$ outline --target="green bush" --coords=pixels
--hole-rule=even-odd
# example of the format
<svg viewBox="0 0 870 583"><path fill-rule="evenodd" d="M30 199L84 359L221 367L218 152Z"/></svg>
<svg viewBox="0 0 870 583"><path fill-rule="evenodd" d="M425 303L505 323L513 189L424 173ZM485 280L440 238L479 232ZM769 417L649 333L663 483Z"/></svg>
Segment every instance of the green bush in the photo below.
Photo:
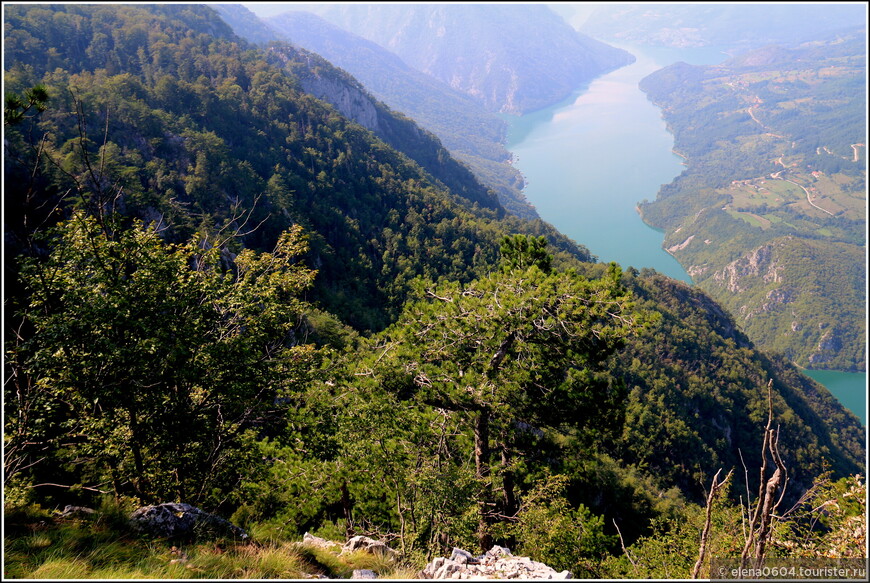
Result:
<svg viewBox="0 0 870 583"><path fill-rule="evenodd" d="M604 533L603 517L594 514L583 504L573 508L563 496L568 480L566 476L556 475L541 481L523 498L516 522L506 524L500 534L514 537L518 542L517 552L542 562L557 570L570 570L575 577L596 576L596 566L607 554L609 549L616 541L616 537Z"/></svg>

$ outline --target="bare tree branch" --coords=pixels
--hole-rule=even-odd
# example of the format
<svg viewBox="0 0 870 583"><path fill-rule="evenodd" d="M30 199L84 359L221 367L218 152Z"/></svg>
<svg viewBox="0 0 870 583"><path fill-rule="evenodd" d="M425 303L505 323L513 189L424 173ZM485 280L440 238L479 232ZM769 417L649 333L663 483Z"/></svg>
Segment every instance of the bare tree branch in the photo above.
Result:
<svg viewBox="0 0 870 583"><path fill-rule="evenodd" d="M721 471L721 467L714 476L708 496L706 506L706 513L705 524L701 538L698 559L694 566L693 571L692 578L697 580L706 555L711 525L712 513L712 508L719 492L731 478L733 473L733 469L730 471L722 482L717 482Z"/></svg>

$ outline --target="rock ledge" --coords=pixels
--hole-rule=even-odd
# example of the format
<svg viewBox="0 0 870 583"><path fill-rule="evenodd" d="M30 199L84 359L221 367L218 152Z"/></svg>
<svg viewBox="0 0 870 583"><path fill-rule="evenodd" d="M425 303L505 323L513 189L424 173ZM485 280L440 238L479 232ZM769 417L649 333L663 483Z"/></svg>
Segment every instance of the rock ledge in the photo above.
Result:
<svg viewBox="0 0 870 583"><path fill-rule="evenodd" d="M416 576L421 579L556 579L563 580L573 578L573 574L566 570L559 572L544 564L525 557L514 556L507 548L495 546L482 556L475 557L465 550L454 548L450 558L438 557L431 562Z"/></svg>

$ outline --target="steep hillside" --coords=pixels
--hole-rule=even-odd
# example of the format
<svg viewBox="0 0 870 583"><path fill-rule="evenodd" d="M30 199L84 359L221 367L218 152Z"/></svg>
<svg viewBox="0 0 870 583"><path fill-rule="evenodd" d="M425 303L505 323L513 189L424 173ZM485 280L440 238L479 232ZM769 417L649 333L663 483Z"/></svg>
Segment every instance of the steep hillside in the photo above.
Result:
<svg viewBox="0 0 870 583"><path fill-rule="evenodd" d="M862 452L866 449L865 432L856 416L847 410L826 390L802 374L786 359L757 350L731 314L703 291L663 276L643 273L631 282L640 303L662 315L661 319L620 355L620 368L629 388L627 419L625 425L625 448L613 453L622 459L650 468L655 476L667 476L666 483L678 483L683 490L703 497L702 483L719 468L741 468L740 453L760 451L763 434L757 427L766 410L765 379L774 379L774 407L780 420L782 434L790 436L782 449L789 449L790 471L797 492L809 486L814 476L822 471L821 458L844 474L860 471Z"/></svg>
<svg viewBox="0 0 870 583"><path fill-rule="evenodd" d="M495 190L503 207L509 212L522 218L537 218L537 213L522 194L523 177L510 163L510 154L503 147L507 126L498 116L484 110L478 102L430 76L409 67L394 54L371 42L331 24L316 15L305 12L286 12L269 19L267 24L241 5L215 5L214 7L239 35L263 45L276 40L284 40L317 54L351 74L364 85L365 90L397 112L402 112L436 135L455 158L468 166L482 183ZM339 108L344 114L386 138L377 125L366 125L369 118L356 118L342 107L345 102L331 98L330 92L314 93ZM387 139L391 146L401 149L401 144ZM329 68L319 62L318 69Z"/></svg>
<svg viewBox="0 0 870 583"><path fill-rule="evenodd" d="M549 233L558 248L586 259L588 254L547 225L506 217L492 192L480 185L465 167L455 162L432 136L374 102L346 76L318 58L287 47L261 52L250 49L211 9L169 5L150 11L132 6L93 8L71 6L12 8L6 13L13 30L6 38L6 89L19 93L40 82L45 83L53 106L38 120L52 141L53 158L67 156L69 164L84 164L87 156L109 156L102 169L118 173L111 184L98 181L101 189L117 188L125 212L151 220L160 216L182 237L196 229L253 231L244 238L244 245L269 249L280 231L298 221L312 231L311 263L319 269L318 292L323 304L362 328L379 327L398 306L407 283L416 273L466 278L495 261L500 233L526 230L534 235ZM402 154L306 91L305 87L361 100L355 112L360 119L370 115L386 138L401 145ZM48 198L23 209L11 209L8 228L24 246L34 213L55 207L55 191L85 190L87 182L71 183L61 176ZM7 177L32 174L33 160L16 161L8 158ZM101 143L83 142L84 150L76 147L82 132L102 128ZM9 136L24 151L29 134ZM110 24L119 28L113 38L101 31ZM192 35L179 18L197 26ZM74 173L87 176L83 165ZM80 111L82 119L64 112ZM410 160L417 158L430 172Z"/></svg>
<svg viewBox="0 0 870 583"><path fill-rule="evenodd" d="M866 272L863 266L866 253L866 83L865 32L857 31L797 47L771 47L751 51L715 67L694 67L679 62L642 80L641 87L661 108L675 138L675 149L687 158L687 167L681 176L661 190L655 202L641 205L645 221L667 231L664 244L699 285L730 310L753 341L806 367L854 370L866 370Z"/></svg>
<svg viewBox="0 0 870 583"><path fill-rule="evenodd" d="M544 5L528 4L458 4L446 5L428 4L406 5L372 4L304 4L304 8L347 30L374 42L398 55L405 63L475 98L491 111L518 114L536 110L558 102L584 83L603 73L633 62L632 55L578 33Z"/></svg>

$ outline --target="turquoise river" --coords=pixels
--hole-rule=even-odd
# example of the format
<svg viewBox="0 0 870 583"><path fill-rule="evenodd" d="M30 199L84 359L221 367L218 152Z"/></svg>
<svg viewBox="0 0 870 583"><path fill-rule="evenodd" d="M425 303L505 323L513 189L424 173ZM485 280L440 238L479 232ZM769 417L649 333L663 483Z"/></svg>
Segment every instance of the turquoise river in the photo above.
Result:
<svg viewBox="0 0 870 583"><path fill-rule="evenodd" d="M659 111L638 88L639 80L660 68L680 60L694 64L716 64L728 56L715 49L674 50L626 47L637 58L635 63L600 77L555 106L519 117L509 118L510 128L507 146L514 156L514 164L525 176L527 183L524 193L543 219L577 242L587 247L602 262L616 261L624 267L649 267L676 279L691 283L691 279L676 260L662 249L663 233L645 224L636 211L636 204L644 199L653 200L661 186L672 181L682 170L682 160L672 152L673 137L668 131ZM808 375L824 385L866 425L867 391L867 374L833 371L805 371Z"/></svg>

